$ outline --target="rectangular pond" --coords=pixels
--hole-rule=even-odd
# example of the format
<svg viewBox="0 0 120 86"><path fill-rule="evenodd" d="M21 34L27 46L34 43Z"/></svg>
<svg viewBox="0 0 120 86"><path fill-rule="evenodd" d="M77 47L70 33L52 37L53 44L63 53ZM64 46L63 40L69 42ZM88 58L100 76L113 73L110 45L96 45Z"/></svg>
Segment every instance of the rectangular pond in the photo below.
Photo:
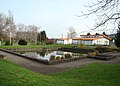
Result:
<svg viewBox="0 0 120 86"><path fill-rule="evenodd" d="M44 64L45 62L50 64L51 63L57 63L70 61L80 59L86 56L86 54L78 53L67 52L61 51L49 51L45 52L47 51L44 51L40 52L25 52L19 53L22 55L27 57L25 58L37 59L35 60L43 61Z"/></svg>

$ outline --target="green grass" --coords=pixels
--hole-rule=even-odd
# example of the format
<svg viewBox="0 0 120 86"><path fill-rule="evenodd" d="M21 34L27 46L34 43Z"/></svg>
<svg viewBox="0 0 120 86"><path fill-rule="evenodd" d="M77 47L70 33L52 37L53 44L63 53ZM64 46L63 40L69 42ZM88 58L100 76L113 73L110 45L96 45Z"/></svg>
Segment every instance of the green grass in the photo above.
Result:
<svg viewBox="0 0 120 86"><path fill-rule="evenodd" d="M71 70L59 73L53 74L51 75L53 76L58 78L58 77L62 79L63 78L67 80L69 80L73 83L74 83L75 86L120 86L120 62L117 64L106 64L96 63L90 64L86 66L80 67L82 68L78 67L80 68L75 68Z"/></svg>
<svg viewBox="0 0 120 86"><path fill-rule="evenodd" d="M57 80L49 76L41 74L35 73L26 69L16 65L10 62L4 60L0 60L0 86L51 86L55 85L56 86L61 84L62 82L61 80L57 79ZM64 82L62 85L66 85Z"/></svg>
<svg viewBox="0 0 120 86"><path fill-rule="evenodd" d="M65 45L61 44L55 44L51 45L29 45L23 46L19 45L9 46L0 46L0 48L52 48L65 47L73 47L75 45L69 44Z"/></svg>
<svg viewBox="0 0 120 86"><path fill-rule="evenodd" d="M67 48L71 48L75 46L78 48L81 48L80 45L72 44L59 44L45 45L46 44L42 45L34 45L28 44L30 45L23 46L19 45L7 46L0 46L0 48L4 49L13 48L58 48L62 47ZM107 47L104 49L108 49L110 51L114 51L118 49L114 46L115 47L111 46L100 46L103 47ZM94 49L98 46L84 46L84 49L92 50L96 50Z"/></svg>
<svg viewBox="0 0 120 86"><path fill-rule="evenodd" d="M120 62L116 64L107 64L95 63L80 67L76 68L66 71L58 73L47 75L46 75L35 73L31 71L21 67L15 64L5 60L0 60L0 86L120 86Z"/></svg>

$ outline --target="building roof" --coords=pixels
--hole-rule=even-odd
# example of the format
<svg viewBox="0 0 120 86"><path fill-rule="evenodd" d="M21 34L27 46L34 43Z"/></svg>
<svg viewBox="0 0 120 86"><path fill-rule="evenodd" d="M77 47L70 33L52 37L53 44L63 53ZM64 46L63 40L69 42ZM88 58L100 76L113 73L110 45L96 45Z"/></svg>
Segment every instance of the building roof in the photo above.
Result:
<svg viewBox="0 0 120 86"><path fill-rule="evenodd" d="M73 38L73 40L96 40L101 38Z"/></svg>
<svg viewBox="0 0 120 86"><path fill-rule="evenodd" d="M97 38L102 38L103 37L107 39L110 40L112 40L112 38L106 35L102 34L98 35L80 35L81 36L93 36L93 39L95 37L96 39L96 36L99 36ZM86 38L88 37L84 37ZM102 36L102 37L101 37L101 36Z"/></svg>
<svg viewBox="0 0 120 86"><path fill-rule="evenodd" d="M93 37L85 37L83 38L84 37L80 38L58 38L58 40L71 40L69 39L76 40L95 40L103 38L105 38L109 40L112 40L112 38L108 36L101 34L99 35L79 35L82 36L93 36ZM97 36L99 37L94 37L95 36Z"/></svg>
<svg viewBox="0 0 120 86"><path fill-rule="evenodd" d="M112 38L108 36L102 34L104 38L109 39L107 40L112 40Z"/></svg>

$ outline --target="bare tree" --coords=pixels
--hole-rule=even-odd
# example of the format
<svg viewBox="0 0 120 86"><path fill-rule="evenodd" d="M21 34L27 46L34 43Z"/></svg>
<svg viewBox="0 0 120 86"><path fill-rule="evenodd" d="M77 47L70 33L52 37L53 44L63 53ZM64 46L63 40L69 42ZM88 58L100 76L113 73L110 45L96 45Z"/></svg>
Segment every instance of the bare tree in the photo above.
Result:
<svg viewBox="0 0 120 86"><path fill-rule="evenodd" d="M88 12L87 13L81 12L84 14L78 17L84 16L88 16L87 17L94 14L97 16L96 22L93 28L91 29L95 29L99 27L103 26L107 27L109 23L110 25L111 21L113 25L114 24L115 27L116 25L115 26L116 22L118 25L118 23L120 19L120 0L95 0L98 2L94 3L90 3L92 4L85 7L88 7Z"/></svg>
<svg viewBox="0 0 120 86"><path fill-rule="evenodd" d="M35 45L37 45L38 32L39 27L38 27L34 25L33 26L33 32L32 30L34 37Z"/></svg>
<svg viewBox="0 0 120 86"><path fill-rule="evenodd" d="M28 36L29 38L28 33L29 33L28 30L29 32L28 26L27 26L23 24L17 24L16 27L17 25L17 30L16 39L18 40L22 39L26 40L30 40L29 39Z"/></svg>
<svg viewBox="0 0 120 86"><path fill-rule="evenodd" d="M39 27L38 27L34 25L29 25L29 27L28 25L29 29L31 40L35 42L35 46L37 43L38 31Z"/></svg>
<svg viewBox="0 0 120 86"><path fill-rule="evenodd" d="M29 26L22 24L18 24L17 27L18 31L17 32L16 39L18 40L22 39L33 42L34 40L35 44L37 44L37 40L39 27L38 27L34 25L27 25Z"/></svg>
<svg viewBox="0 0 120 86"><path fill-rule="evenodd" d="M5 14L1 13L0 14L0 38L1 42L3 39L4 41L5 35L4 31L8 24L7 21L7 16Z"/></svg>
<svg viewBox="0 0 120 86"><path fill-rule="evenodd" d="M69 26L68 31L69 31L67 37L70 38L76 38L76 34L77 36L75 29L76 28L70 27Z"/></svg>
<svg viewBox="0 0 120 86"><path fill-rule="evenodd" d="M12 39L13 38L15 38L16 32L16 25L15 25L13 16L11 12L9 10L9 16L7 18L7 27L5 28L5 32L8 37L9 37L10 43L11 45Z"/></svg>

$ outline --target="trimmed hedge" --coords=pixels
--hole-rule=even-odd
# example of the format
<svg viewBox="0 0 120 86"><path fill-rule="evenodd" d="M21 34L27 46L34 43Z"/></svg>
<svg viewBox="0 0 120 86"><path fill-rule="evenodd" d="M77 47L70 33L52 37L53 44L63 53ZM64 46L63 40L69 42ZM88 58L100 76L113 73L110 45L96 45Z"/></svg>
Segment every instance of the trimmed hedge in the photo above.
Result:
<svg viewBox="0 0 120 86"><path fill-rule="evenodd" d="M21 45L27 45L27 42L25 40L21 39L22 40L19 40L18 44Z"/></svg>

